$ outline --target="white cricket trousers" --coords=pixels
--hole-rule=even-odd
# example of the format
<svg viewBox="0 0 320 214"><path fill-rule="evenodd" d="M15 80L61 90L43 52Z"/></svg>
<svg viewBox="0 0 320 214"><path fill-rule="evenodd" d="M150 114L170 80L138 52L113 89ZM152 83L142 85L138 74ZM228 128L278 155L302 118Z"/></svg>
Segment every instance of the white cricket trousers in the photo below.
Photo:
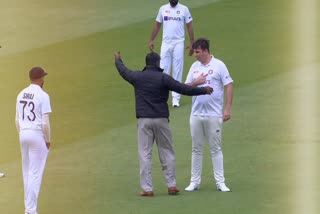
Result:
<svg viewBox="0 0 320 214"><path fill-rule="evenodd" d="M201 182L202 165L203 157L203 153L204 143L208 140L212 162L213 169L213 173L216 183L224 183L225 179L224 177L223 156L221 143L222 129L222 125L223 121L222 118L216 117L200 116L196 116L190 115L190 125L192 140L192 151L191 174L191 182L198 184L202 183Z"/></svg>
<svg viewBox="0 0 320 214"><path fill-rule="evenodd" d="M147 191L153 191L152 178L152 150L154 141L156 142L158 149L158 153L160 161L162 168L163 175L168 187L176 187L175 155L172 140L172 135L169 127L169 123L167 118L138 118L138 147L140 166L140 183L142 190Z"/></svg>
<svg viewBox="0 0 320 214"><path fill-rule="evenodd" d="M171 71L171 66L172 68L172 77L176 80L180 82L182 82L183 69L184 63L184 41L181 41L176 43L172 43L162 42L161 49L160 58L161 56L160 64L160 68L164 69L164 73L170 75ZM172 92L172 98L178 101L180 100L181 95L173 91Z"/></svg>
<svg viewBox="0 0 320 214"><path fill-rule="evenodd" d="M24 187L25 212L29 214L37 214L37 207L38 197L40 190L42 179L43 174L49 150L47 149L44 137L42 131L30 130L20 130L20 143L22 159L22 167Z"/></svg>

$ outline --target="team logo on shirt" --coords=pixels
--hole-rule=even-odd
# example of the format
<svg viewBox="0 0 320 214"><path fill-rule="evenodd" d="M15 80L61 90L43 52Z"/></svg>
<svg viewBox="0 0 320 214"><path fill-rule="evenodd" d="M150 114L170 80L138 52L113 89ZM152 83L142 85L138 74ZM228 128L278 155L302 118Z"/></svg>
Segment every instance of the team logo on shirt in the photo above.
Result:
<svg viewBox="0 0 320 214"><path fill-rule="evenodd" d="M175 21L181 21L183 20L179 17L176 17L164 16L164 21L172 21L170 20Z"/></svg>
<svg viewBox="0 0 320 214"><path fill-rule="evenodd" d="M213 70L209 70L208 73L209 74L213 74Z"/></svg>
<svg viewBox="0 0 320 214"><path fill-rule="evenodd" d="M180 14L180 11L179 10L175 13Z"/></svg>

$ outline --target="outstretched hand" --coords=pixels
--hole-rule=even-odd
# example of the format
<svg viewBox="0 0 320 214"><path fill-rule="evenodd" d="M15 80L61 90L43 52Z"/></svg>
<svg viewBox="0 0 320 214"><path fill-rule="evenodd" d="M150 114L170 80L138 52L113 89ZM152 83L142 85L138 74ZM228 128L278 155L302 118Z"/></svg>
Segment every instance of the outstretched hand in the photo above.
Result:
<svg viewBox="0 0 320 214"><path fill-rule="evenodd" d="M121 59L120 51L116 52L114 54L115 60Z"/></svg>
<svg viewBox="0 0 320 214"><path fill-rule="evenodd" d="M207 94L209 94L209 95L213 93L213 88L209 86L205 86L204 88L206 89Z"/></svg>

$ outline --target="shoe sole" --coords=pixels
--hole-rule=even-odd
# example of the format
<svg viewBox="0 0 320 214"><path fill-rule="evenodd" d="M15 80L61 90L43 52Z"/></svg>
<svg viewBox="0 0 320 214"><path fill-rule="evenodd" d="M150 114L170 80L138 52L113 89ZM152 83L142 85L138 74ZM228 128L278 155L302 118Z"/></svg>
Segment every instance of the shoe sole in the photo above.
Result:
<svg viewBox="0 0 320 214"><path fill-rule="evenodd" d="M169 195L179 195L179 192L168 192Z"/></svg>
<svg viewBox="0 0 320 214"><path fill-rule="evenodd" d="M169 188L168 189L168 194L171 195L178 195L180 191L180 190L176 188L171 188L173 189Z"/></svg>
<svg viewBox="0 0 320 214"><path fill-rule="evenodd" d="M185 188L185 191L192 192L200 190L197 188L192 190L186 190Z"/></svg>
<svg viewBox="0 0 320 214"><path fill-rule="evenodd" d="M185 191L192 192L192 191L196 191L200 189L200 187L197 187L192 190L185 189Z"/></svg>
<svg viewBox="0 0 320 214"><path fill-rule="evenodd" d="M154 193L152 192L148 193L142 192L140 194L141 197L153 197L154 195Z"/></svg>
<svg viewBox="0 0 320 214"><path fill-rule="evenodd" d="M217 189L218 191L223 192L231 192L231 190L225 191L220 190L222 189Z"/></svg>

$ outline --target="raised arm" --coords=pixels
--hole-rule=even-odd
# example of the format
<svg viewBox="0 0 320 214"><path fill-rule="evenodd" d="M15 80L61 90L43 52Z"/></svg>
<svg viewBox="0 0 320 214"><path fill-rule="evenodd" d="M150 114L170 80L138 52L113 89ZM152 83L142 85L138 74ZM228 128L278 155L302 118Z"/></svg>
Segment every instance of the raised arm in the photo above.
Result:
<svg viewBox="0 0 320 214"><path fill-rule="evenodd" d="M133 83L134 75L135 72L132 71L125 66L121 58L120 52L119 51L114 53L115 63L115 65L119 73L122 77L124 79L130 83L132 84Z"/></svg>

